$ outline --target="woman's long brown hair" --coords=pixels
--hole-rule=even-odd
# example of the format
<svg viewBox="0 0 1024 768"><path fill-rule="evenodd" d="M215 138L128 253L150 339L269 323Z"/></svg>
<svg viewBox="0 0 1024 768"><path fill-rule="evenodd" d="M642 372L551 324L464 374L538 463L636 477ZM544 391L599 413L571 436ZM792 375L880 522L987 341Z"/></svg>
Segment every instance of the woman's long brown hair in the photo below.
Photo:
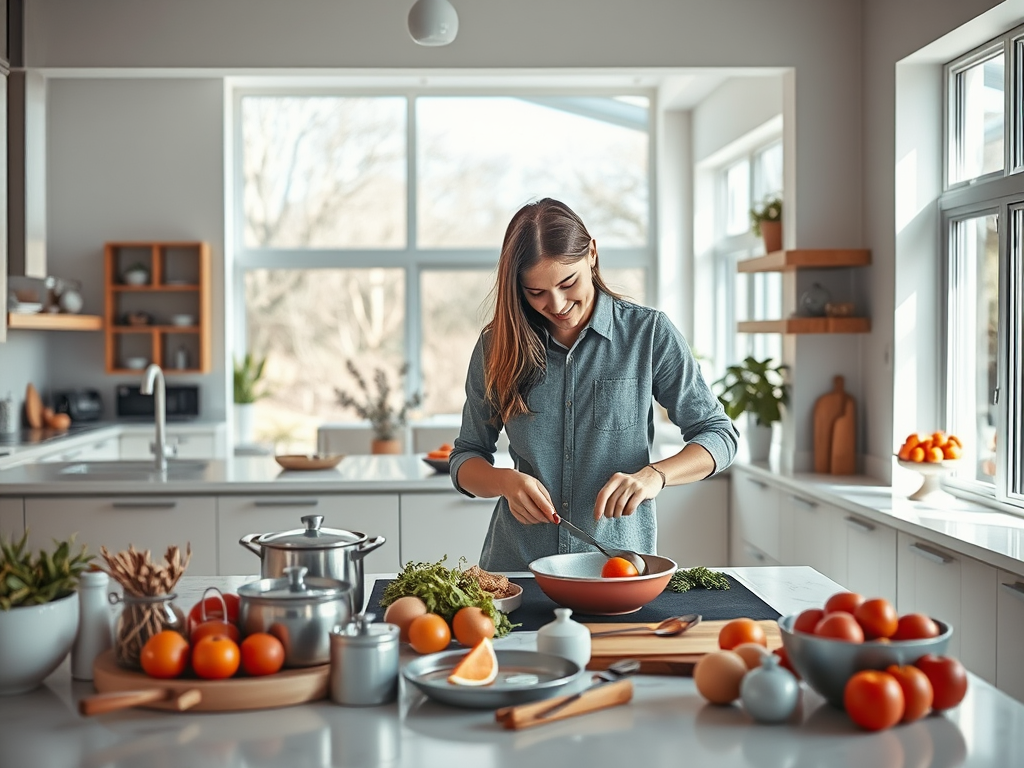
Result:
<svg viewBox="0 0 1024 768"><path fill-rule="evenodd" d="M487 400L503 423L529 412L527 397L531 388L541 380L545 371L544 320L528 303L521 285L522 275L544 258L568 264L588 257L592 237L579 217L565 204L549 197L524 206L515 214L507 227L497 268L497 277L494 289L494 317L485 329L490 335L485 361L485 391ZM617 297L605 284L595 260L593 280L596 289Z"/></svg>

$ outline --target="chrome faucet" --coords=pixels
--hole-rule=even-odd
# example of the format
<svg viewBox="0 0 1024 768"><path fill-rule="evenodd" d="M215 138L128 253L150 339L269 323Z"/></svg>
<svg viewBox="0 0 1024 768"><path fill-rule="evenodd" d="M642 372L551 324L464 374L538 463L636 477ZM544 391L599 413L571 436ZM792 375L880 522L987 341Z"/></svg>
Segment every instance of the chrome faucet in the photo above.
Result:
<svg viewBox="0 0 1024 768"><path fill-rule="evenodd" d="M155 456L155 466L157 471L165 472L167 468L167 457L175 452L166 444L166 390L164 374L161 368L155 364L150 364L146 369L140 389L141 394L148 395L155 395L154 411L156 432L155 441L151 446Z"/></svg>

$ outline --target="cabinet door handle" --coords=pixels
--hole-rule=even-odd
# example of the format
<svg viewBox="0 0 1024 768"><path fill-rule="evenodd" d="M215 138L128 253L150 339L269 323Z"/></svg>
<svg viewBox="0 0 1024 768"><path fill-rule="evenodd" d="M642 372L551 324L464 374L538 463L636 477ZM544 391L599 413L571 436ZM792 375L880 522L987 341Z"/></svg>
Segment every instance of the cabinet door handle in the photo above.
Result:
<svg viewBox="0 0 1024 768"><path fill-rule="evenodd" d="M747 480L751 483L762 489L767 489L768 485L766 482L753 478L748 477Z"/></svg>
<svg viewBox="0 0 1024 768"><path fill-rule="evenodd" d="M908 548L915 553L932 561L943 565L955 562L955 558L938 551L919 543L911 543Z"/></svg>
<svg viewBox="0 0 1024 768"><path fill-rule="evenodd" d="M62 454L61 455L61 460L66 462L69 461L73 461L77 457L82 454L83 451L80 449L78 450L72 451Z"/></svg>
<svg viewBox="0 0 1024 768"><path fill-rule="evenodd" d="M1024 582L1019 581L1012 583L1002 583L1001 587L1020 599L1024 600Z"/></svg>
<svg viewBox="0 0 1024 768"><path fill-rule="evenodd" d="M868 522L853 516L847 516L843 519L852 527L866 533L872 532L876 530L876 526Z"/></svg>
<svg viewBox="0 0 1024 768"><path fill-rule="evenodd" d="M794 501L799 503L805 506L810 509L815 509L819 506L818 502L813 501L796 495L791 495L791 497Z"/></svg>
<svg viewBox="0 0 1024 768"><path fill-rule="evenodd" d="M280 507L284 506L299 507L316 507L319 503L319 499L303 499L259 499L254 501L254 506L259 507Z"/></svg>
<svg viewBox="0 0 1024 768"><path fill-rule="evenodd" d="M139 508L156 509L168 509L176 507L177 502L173 500L134 500L130 501L116 501L112 502L112 507L118 509L135 509Z"/></svg>
<svg viewBox="0 0 1024 768"><path fill-rule="evenodd" d="M766 559L765 555L755 548L748 545L746 548L747 553L755 559L760 562L762 562Z"/></svg>

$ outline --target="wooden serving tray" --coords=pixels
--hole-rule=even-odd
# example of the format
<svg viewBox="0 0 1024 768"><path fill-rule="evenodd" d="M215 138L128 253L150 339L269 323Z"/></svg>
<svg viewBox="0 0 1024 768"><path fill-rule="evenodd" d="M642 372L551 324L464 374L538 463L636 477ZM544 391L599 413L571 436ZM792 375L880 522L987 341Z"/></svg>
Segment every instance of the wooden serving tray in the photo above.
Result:
<svg viewBox="0 0 1024 768"><path fill-rule="evenodd" d="M595 670L606 669L612 662L625 658L637 658L641 663L640 673L654 674L690 675L696 662L706 654L719 650L718 637L727 620L704 621L677 637L661 637L651 634L626 634L592 638L591 659L586 668ZM769 651L782 646L780 630L776 621L762 620L757 622L765 632ZM596 623L584 625L592 632L637 627L654 627L656 624L632 623Z"/></svg>
<svg viewBox="0 0 1024 768"><path fill-rule="evenodd" d="M117 664L112 648L98 655L93 665L94 685L97 691L102 693L141 690L154 688L179 692L197 688L202 694L202 700L188 711L234 711L282 707L325 698L328 692L330 665L326 664L313 667L288 669L273 675L258 677L237 677L224 680L205 680L193 677L164 680L152 678L142 672L124 669ZM140 706L167 711L180 711L172 701L153 701Z"/></svg>

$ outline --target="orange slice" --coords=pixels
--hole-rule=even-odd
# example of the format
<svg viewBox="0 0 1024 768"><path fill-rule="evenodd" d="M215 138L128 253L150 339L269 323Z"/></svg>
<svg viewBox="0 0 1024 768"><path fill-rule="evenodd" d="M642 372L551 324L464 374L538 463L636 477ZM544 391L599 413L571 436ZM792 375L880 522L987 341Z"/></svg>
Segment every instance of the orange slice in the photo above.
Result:
<svg viewBox="0 0 1024 768"><path fill-rule="evenodd" d="M497 678L498 664L491 640L485 637L478 642L462 659L455 667L447 679L449 683L466 686L483 686L491 684Z"/></svg>

